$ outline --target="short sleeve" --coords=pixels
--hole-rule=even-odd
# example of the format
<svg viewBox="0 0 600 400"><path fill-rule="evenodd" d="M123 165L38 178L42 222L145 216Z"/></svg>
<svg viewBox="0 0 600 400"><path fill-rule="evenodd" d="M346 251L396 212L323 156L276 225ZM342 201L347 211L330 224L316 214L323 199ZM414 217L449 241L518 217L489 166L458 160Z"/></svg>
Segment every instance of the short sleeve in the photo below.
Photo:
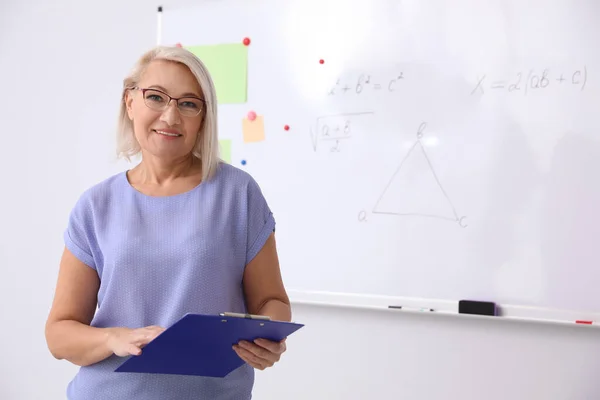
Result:
<svg viewBox="0 0 600 400"><path fill-rule="evenodd" d="M94 233L92 221L92 208L90 203L83 195L76 203L69 216L67 227L63 234L65 245L69 251L75 255L81 262L96 270L96 265L92 252Z"/></svg>
<svg viewBox="0 0 600 400"><path fill-rule="evenodd" d="M275 222L273 214L257 182L251 179L248 186L247 201L247 213L248 217L247 230L247 243L246 264L248 264L258 253L262 248L271 234L275 229Z"/></svg>

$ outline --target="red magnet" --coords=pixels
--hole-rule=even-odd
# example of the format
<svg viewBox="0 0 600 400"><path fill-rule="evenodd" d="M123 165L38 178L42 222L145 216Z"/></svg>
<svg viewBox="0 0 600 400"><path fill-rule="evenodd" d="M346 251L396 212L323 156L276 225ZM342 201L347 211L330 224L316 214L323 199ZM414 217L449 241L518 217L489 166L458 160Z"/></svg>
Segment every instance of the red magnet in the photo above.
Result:
<svg viewBox="0 0 600 400"><path fill-rule="evenodd" d="M290 128L289 125L285 125L284 128L287 132Z"/></svg>
<svg viewBox="0 0 600 400"><path fill-rule="evenodd" d="M250 38L247 37L243 39L243 43L246 47L247 46L249 45L251 41L250 42Z"/></svg>
<svg viewBox="0 0 600 400"><path fill-rule="evenodd" d="M180 43L176 43L176 47L180 47L181 49L182 45L181 43Z"/></svg>
<svg viewBox="0 0 600 400"><path fill-rule="evenodd" d="M253 111L249 111L251 112L248 112L247 118L251 121L255 120L256 118L256 113Z"/></svg>
<svg viewBox="0 0 600 400"><path fill-rule="evenodd" d="M320 59L319 63L322 64L324 64L324 60L322 59Z"/></svg>

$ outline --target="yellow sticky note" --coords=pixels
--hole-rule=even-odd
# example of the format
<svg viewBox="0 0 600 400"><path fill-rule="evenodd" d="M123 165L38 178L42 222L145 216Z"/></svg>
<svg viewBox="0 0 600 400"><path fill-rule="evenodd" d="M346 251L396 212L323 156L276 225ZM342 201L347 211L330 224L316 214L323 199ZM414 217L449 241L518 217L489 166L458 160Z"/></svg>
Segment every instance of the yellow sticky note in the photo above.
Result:
<svg viewBox="0 0 600 400"><path fill-rule="evenodd" d="M257 116L254 120L250 120L244 117L242 125L243 137L245 143L254 142L259 142L265 140L264 123L264 118L261 116Z"/></svg>
<svg viewBox="0 0 600 400"><path fill-rule="evenodd" d="M230 139L221 139L223 140L219 140L221 158L226 162L230 164L231 164L231 151L232 143Z"/></svg>
<svg viewBox="0 0 600 400"><path fill-rule="evenodd" d="M247 100L247 76L248 54L248 47L240 43L232 43L230 44L206 45L190 46L186 48L197 56L206 66L213 80L215 86L217 97L218 104L245 103Z"/></svg>

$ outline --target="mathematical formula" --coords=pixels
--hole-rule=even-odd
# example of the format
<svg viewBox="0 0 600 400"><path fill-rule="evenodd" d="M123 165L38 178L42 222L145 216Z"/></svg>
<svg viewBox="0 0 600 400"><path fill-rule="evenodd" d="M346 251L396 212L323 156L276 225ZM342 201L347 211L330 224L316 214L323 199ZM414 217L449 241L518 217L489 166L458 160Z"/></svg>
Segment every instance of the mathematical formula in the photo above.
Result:
<svg viewBox="0 0 600 400"><path fill-rule="evenodd" d="M477 84L470 94L484 94L493 91L503 91L511 93L519 92L525 95L533 91L547 88L564 86L575 87L582 91L585 89L588 77L587 67L583 65L583 68L567 72L553 72L547 68L540 71L530 70L525 72L521 71L506 79L484 75L477 78Z"/></svg>
<svg viewBox="0 0 600 400"><path fill-rule="evenodd" d="M367 74L362 74L352 81L344 81L340 78L336 82L328 91L328 96L337 96L342 95L346 96L353 95L358 95L369 92L388 92L386 93L394 92L398 89L402 80L405 79L403 72L401 71L395 75L383 76L378 76Z"/></svg>
<svg viewBox="0 0 600 400"><path fill-rule="evenodd" d="M311 139L314 152L323 148L332 153L337 153L341 151L344 142L352 138L355 131L355 123L358 118L367 117L373 115L373 112L359 112L355 113L349 113L325 116L318 117L315 126L311 128Z"/></svg>

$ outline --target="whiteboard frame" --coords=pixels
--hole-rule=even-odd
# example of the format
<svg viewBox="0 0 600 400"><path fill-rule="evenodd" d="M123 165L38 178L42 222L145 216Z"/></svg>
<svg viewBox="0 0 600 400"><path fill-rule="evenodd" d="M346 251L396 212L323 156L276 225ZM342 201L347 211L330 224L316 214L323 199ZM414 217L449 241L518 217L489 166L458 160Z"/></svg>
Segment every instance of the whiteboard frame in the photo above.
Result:
<svg viewBox="0 0 600 400"><path fill-rule="evenodd" d="M378 295L288 289L287 291L292 305L327 308L340 308L353 310L392 313L426 314L437 316L450 316L456 318L474 318L478 320L525 322L565 326L572 326L591 329L600 328L600 313L595 313L588 311L566 310L509 304L496 304L498 315L490 316L463 314L458 313L458 300L450 300L388 296ZM157 45L161 45L162 39L162 15L162 11L157 11ZM389 309L388 305L401 305L411 310ZM592 324L582 324L575 321L592 321ZM418 311L418 309L433 309L433 312ZM493 301L493 299L480 299L484 301Z"/></svg>

